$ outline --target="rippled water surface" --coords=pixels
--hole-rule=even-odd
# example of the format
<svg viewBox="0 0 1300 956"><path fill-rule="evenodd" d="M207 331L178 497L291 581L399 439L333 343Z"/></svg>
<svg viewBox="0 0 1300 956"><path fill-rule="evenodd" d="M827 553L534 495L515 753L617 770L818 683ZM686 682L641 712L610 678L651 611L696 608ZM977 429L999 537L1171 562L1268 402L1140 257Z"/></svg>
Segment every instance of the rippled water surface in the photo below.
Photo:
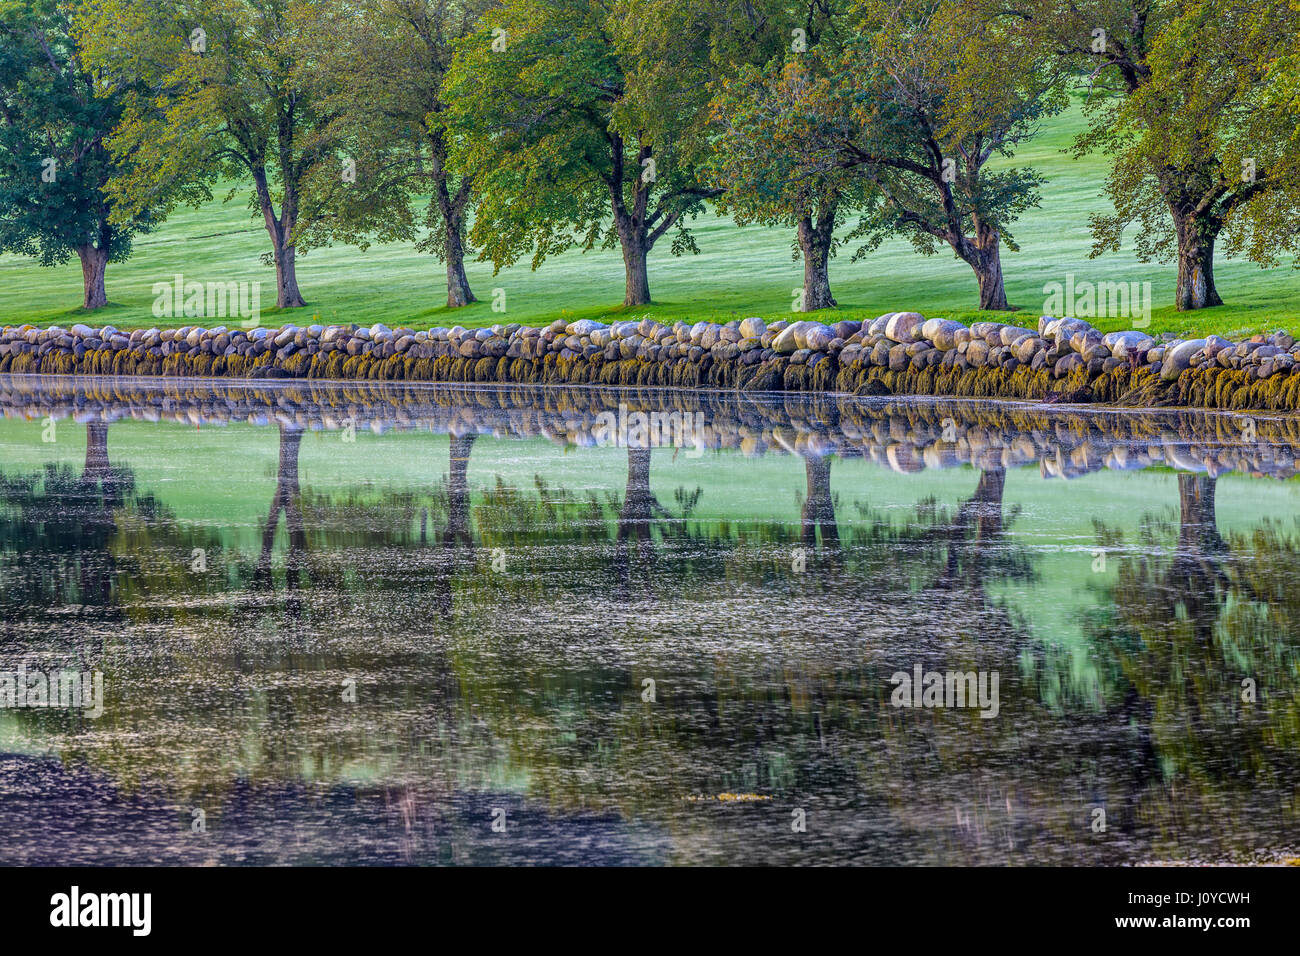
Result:
<svg viewBox="0 0 1300 956"><path fill-rule="evenodd" d="M567 390L161 384L0 378L0 672L102 674L103 715L69 707L0 708L0 815L11 863L1097 863L1290 859L1297 856L1300 784L1300 418L1113 412L1038 406ZM898 707L894 676L917 669L998 677L996 698L960 706Z"/></svg>

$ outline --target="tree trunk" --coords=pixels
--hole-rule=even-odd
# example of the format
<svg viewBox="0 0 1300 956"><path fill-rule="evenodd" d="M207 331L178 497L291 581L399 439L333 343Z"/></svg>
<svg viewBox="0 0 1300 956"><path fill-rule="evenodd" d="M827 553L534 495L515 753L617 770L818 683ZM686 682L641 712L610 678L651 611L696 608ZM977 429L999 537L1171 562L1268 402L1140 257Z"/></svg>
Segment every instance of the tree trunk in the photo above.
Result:
<svg viewBox="0 0 1300 956"><path fill-rule="evenodd" d="M1187 311L1224 304L1215 287L1213 272L1214 247L1218 229L1213 221L1204 216L1180 215L1175 210L1174 215L1178 249L1178 270L1175 306L1178 311Z"/></svg>
<svg viewBox="0 0 1300 956"><path fill-rule="evenodd" d="M647 252L644 242L638 237L630 237L622 241L626 277L624 306L648 305L651 301L648 282L647 261Z"/></svg>
<svg viewBox="0 0 1300 956"><path fill-rule="evenodd" d="M291 243L278 244L275 259L277 282L277 308L291 308L304 307L306 303L299 290L296 277L296 247Z"/></svg>
<svg viewBox="0 0 1300 956"><path fill-rule="evenodd" d="M433 166L434 198L443 221L445 241L445 260L447 275L447 308L464 307L477 300L470 287L464 267L464 213L471 196L471 180L467 177L463 178L454 196L450 191L446 165L446 150L441 131L436 129L431 132L431 161Z"/></svg>
<svg viewBox="0 0 1300 956"><path fill-rule="evenodd" d="M828 263L833 237L834 207L829 212L823 209L819 224L814 224L811 215L806 214L798 220L798 240L804 262L804 281L802 295L801 311L807 312L836 307L837 303L831 293L828 271Z"/></svg>
<svg viewBox="0 0 1300 956"><path fill-rule="evenodd" d="M452 308L464 307L477 300L470 287L464 267L464 249L459 225L448 222L446 226L446 262L448 295L447 300L447 307Z"/></svg>
<svg viewBox="0 0 1300 956"><path fill-rule="evenodd" d="M273 245L273 255L277 280L276 308L293 308L306 306L299 290L296 277L296 248L292 239L296 221L296 198L291 190L286 189L282 214L277 216L264 169L253 169L255 189L267 231Z"/></svg>
<svg viewBox="0 0 1300 956"><path fill-rule="evenodd" d="M108 304L105 288L105 274L108 257L107 249L88 244L78 247L77 252L82 265L84 291L83 308L90 310L101 308Z"/></svg>
<svg viewBox="0 0 1300 956"><path fill-rule="evenodd" d="M641 165L651 157L650 147L643 146L639 151L632 184L633 198L629 208L624 195L624 141L621 135L612 132L609 137L613 171L608 183L613 223L618 236L625 263L625 307L651 304L647 268L647 256L656 238L675 221L676 215L670 215L651 233L647 224L647 214L652 178L648 181L640 174Z"/></svg>
<svg viewBox="0 0 1300 956"><path fill-rule="evenodd" d="M981 224L977 228L975 240L968 243L970 253L964 257L976 273L979 289L979 306L980 310L1005 311L1010 309L1006 296L1000 260L1000 232Z"/></svg>

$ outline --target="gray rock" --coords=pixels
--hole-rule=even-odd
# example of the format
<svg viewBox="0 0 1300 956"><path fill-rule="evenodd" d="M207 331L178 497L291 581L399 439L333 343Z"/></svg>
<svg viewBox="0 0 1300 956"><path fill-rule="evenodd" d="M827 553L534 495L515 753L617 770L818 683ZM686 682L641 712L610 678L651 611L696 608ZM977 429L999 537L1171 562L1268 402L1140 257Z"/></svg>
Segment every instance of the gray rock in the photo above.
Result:
<svg viewBox="0 0 1300 956"><path fill-rule="evenodd" d="M1083 356L1077 353L1071 353L1060 358L1056 363L1054 367L1054 376L1057 378L1065 377L1071 371L1085 365Z"/></svg>
<svg viewBox="0 0 1300 956"><path fill-rule="evenodd" d="M1033 330L1014 326L1006 325L1001 328L1000 336L1002 345L1007 346L1013 345L1020 340L1026 337L1035 337L1037 333Z"/></svg>
<svg viewBox="0 0 1300 956"><path fill-rule="evenodd" d="M812 347L810 336L815 336L822 347L834 338L834 332L822 323L804 320L795 322L780 332L772 343L772 349L781 354L790 354L799 349Z"/></svg>
<svg viewBox="0 0 1300 956"><path fill-rule="evenodd" d="M1102 343L1109 348L1112 356L1121 359L1126 359L1132 354L1144 352L1154 346L1155 340L1150 336L1137 330L1108 333L1102 337Z"/></svg>
<svg viewBox="0 0 1300 956"><path fill-rule="evenodd" d="M905 344L909 344L921 338L921 330L926 320L920 313L912 312L899 312L891 315L884 329L885 335L893 341Z"/></svg>
<svg viewBox="0 0 1300 956"><path fill-rule="evenodd" d="M1029 336L1020 339L1014 347L1014 353L1018 361L1025 363L1030 363L1038 352L1044 350L1046 344L1044 340L1036 336Z"/></svg>
<svg viewBox="0 0 1300 956"><path fill-rule="evenodd" d="M1167 349L1162 359L1161 376L1163 380L1170 381L1177 378L1179 374L1190 366L1192 356L1206 345L1206 339L1195 339L1188 341L1182 342Z"/></svg>
<svg viewBox="0 0 1300 956"><path fill-rule="evenodd" d="M923 337L933 343L936 348L943 350L955 349L958 343L958 334L962 332L969 334L969 330L961 323L951 320L937 318L926 321L922 326L921 333Z"/></svg>
<svg viewBox="0 0 1300 956"><path fill-rule="evenodd" d="M872 335L885 335L887 325L889 321L895 313L887 313L871 321L867 328L868 333Z"/></svg>
<svg viewBox="0 0 1300 956"><path fill-rule="evenodd" d="M834 330L823 323L814 323L810 322L799 335L803 340L803 347L818 351L824 351L836 337Z"/></svg>

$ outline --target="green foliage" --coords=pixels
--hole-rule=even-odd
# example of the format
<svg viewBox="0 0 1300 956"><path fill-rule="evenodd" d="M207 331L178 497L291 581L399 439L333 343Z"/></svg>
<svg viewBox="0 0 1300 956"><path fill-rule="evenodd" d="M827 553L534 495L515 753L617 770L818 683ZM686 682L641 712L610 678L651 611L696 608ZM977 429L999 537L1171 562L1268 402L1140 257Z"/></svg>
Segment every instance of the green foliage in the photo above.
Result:
<svg viewBox="0 0 1300 956"><path fill-rule="evenodd" d="M856 202L868 210L851 236L862 240L857 257L871 251L890 235L905 235L919 252L930 255L944 244L974 268L980 280L982 308L1006 309L998 247L1017 248L1009 226L1037 201L1041 177L1030 170L988 166L996 158L1006 158L1036 131L1039 122L1065 106L1059 73L1047 59L998 20L970 14L962 3L929 0L895 3L859 0L850 8L848 25L804 53L791 54L761 70L743 67L718 100L719 113L739 131L723 138L724 168L739 179L751 211L767 218L782 205L842 191L854 181ZM724 152L739 149L746 136L754 138L749 153L732 160ZM760 153L771 142L772 154Z"/></svg>
<svg viewBox="0 0 1300 956"><path fill-rule="evenodd" d="M44 267L64 263L75 253L86 256L96 250L105 262L123 262L130 254L133 236L153 229L163 211L154 203L140 203L128 212L116 213L106 189L111 179L127 171L120 157L111 156L104 140L121 118L126 91L104 97L95 97L97 74L85 66L73 41L67 9L53 0L3 0L0 4L0 250L36 258Z"/></svg>
<svg viewBox="0 0 1300 956"><path fill-rule="evenodd" d="M292 270L305 210L313 210L304 189L317 167L329 166L338 172L329 116L313 99L304 77L311 72L309 38L323 10L319 0L88 0L78 14L78 38L87 61L112 76L135 76L147 87L147 93L131 97L125 115L108 144L116 157L131 157L132 165L108 185L119 218L153 205L169 207L182 200L197 201L207 197L210 184L221 177L253 181L250 209L264 221L274 249L264 259L273 260L282 274L278 305L301 304Z"/></svg>
<svg viewBox="0 0 1300 956"><path fill-rule="evenodd" d="M1297 115L1283 93L1287 72L1278 63L1288 41L1293 51L1300 13L1286 2L1245 5L1219 0L1183 0L1154 7L1163 19L1149 22L1136 85L1123 70L1104 71L1097 78L1106 80L1094 101L1093 126L1078 148L1100 148L1116 157L1106 192L1117 208L1114 215L1093 218L1098 250L1117 247L1127 226L1136 224L1135 247L1142 258L1169 261L1178 248L1168 200L1194 201L1226 235L1229 254L1242 253L1260 264L1274 264L1282 250L1300 251L1295 224L1300 196L1291 173L1297 160L1293 137ZM1108 62L1119 64L1119 57L1111 52Z"/></svg>
<svg viewBox="0 0 1300 956"><path fill-rule="evenodd" d="M1229 255L1242 254L1264 266L1277 262L1280 253L1300 251L1293 222L1300 209L1295 128L1300 115L1294 95L1294 59L1300 32L1300 12L1291 0L1272 0L1250 5L1223 0L1093 0L1083 3L1042 0L1009 6L989 0L985 12L1013 23L1084 76L1089 92L1090 129L1076 142L1076 156L1095 150L1114 160L1104 191L1115 209L1093 215L1094 255L1119 248L1124 232L1135 225L1134 248L1143 261L1179 259L1179 308L1192 309L1221 303L1213 283L1214 247L1222 235Z"/></svg>
<svg viewBox="0 0 1300 956"><path fill-rule="evenodd" d="M449 135L445 119L448 107L442 87L451 64L452 43L473 31L495 0L330 0L321 10L313 32L304 39L312 46L303 79L333 118L330 133L344 156L355 163L355 177L346 179L328 165L319 165L310 172L311 211L302 230L316 244L336 239L366 249L371 242L418 239L417 248L445 260L458 252L448 246L449 229L460 239L473 199L473 175L451 168ZM424 207L417 217L415 205Z"/></svg>
<svg viewBox="0 0 1300 956"><path fill-rule="evenodd" d="M272 239L283 307L299 306L293 254L332 242L402 244L363 263L330 255L323 281L344 265L349 279L324 310L334 320L432 318L421 279L397 257L412 248L452 261L472 221L475 250L498 272L583 249L621 247L628 284L624 307L648 305L647 253L671 231L674 252L697 251L696 235L710 237L701 269L657 265L656 289L677 289L654 312L664 319L786 313L792 276L759 263L768 241L692 220L711 198L736 221L812 230L827 256L839 242L882 256L870 279L845 275L847 316L903 307L951 310L954 278L944 269L899 258L898 236L926 255L948 247L979 274L983 309L1003 308L1001 255L1014 256L1021 303L1032 310L1049 256L1052 279L1078 264L1068 223L1091 220L1100 268L1150 278L1119 252L1125 231L1140 262L1180 254L1177 308L1187 308L1186 283L1211 266L1215 249L1268 266L1300 254L1300 42L1300 10L1294 0L1267 0L1247 8L1228 0L964 0L701 0L508 0L79 0L0 0L0 247L55 265L77 251L117 262L164 215L183 216L192 247L150 243L149 273L121 270L135 286L195 263L236 275L253 244L210 200L214 184L253 184L251 206ZM565 258L512 319L620 314L592 285L590 266ZM1287 322L1293 311L1262 311L1288 282L1274 274L1237 293L1242 307L1190 323L1156 309L1156 328L1237 333ZM1086 91L1089 130L1075 142L1075 173L1055 157L1056 134L1038 135L1064 101L1061 78L1069 70ZM63 315L41 285L19 276L0 287L0 312L21 319ZM1049 169L1054 177L1056 228L1035 212ZM124 288L123 322L144 321L138 294ZM64 174L42 183L40 162L49 156ZM463 325L500 321L471 309ZM1098 163L1114 161L1102 192ZM744 260L743 285L731 272Z"/></svg>
<svg viewBox="0 0 1300 956"><path fill-rule="evenodd" d="M1037 201L1042 177L1028 169L988 167L994 157L1008 157L1037 131L1039 122L1065 106L1058 73L1010 30L976 16L960 3L926 1L898 4L865 0L858 6L864 27L837 62L838 70L828 88L834 98L828 104L847 140L849 156L885 194L887 218L881 227L863 230L871 246L886 232L903 232L923 254L933 254L942 242L966 260L972 254L967 236L988 232L1013 250L1017 248L1009 226Z"/></svg>
<svg viewBox="0 0 1300 956"><path fill-rule="evenodd" d="M456 43L448 89L451 123L457 134L452 160L461 168L477 170L480 197L471 238L498 270L531 251L533 268L564 249L622 246L630 271L665 233L677 226L673 252L696 250L682 219L699 212L710 193L699 177L693 140L701 127L708 71L707 24L684 6L663 0L622 0L606 5L584 0L507 0L476 33Z"/></svg>
<svg viewBox="0 0 1300 956"><path fill-rule="evenodd" d="M853 209L863 209L872 195L861 173L841 167L820 168L815 153L826 139L825 121L817 106L826 95L828 51L841 49L846 18L844 5L813 3L805 10L777 6L763 15L758 36L731 53L732 62L724 64L723 74L715 83L710 109L715 134L707 160L712 181L725 191L717 201L718 210L729 213L740 223L756 222L768 225L803 226L802 236L823 228L828 238L827 255L839 244L833 231ZM800 236L794 242L795 259L799 256Z"/></svg>

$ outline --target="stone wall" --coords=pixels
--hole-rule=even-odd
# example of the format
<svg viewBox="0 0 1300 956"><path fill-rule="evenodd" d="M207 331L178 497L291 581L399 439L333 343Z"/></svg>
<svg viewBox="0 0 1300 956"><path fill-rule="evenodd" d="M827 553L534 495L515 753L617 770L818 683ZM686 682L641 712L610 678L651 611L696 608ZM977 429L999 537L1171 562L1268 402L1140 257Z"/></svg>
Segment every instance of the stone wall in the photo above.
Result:
<svg viewBox="0 0 1300 956"><path fill-rule="evenodd" d="M556 385L573 384L998 398L1156 406L1275 410L1300 410L1300 347L1282 331L1235 344L1217 336L1187 340L1132 331L1101 333L1080 319L1042 316L1033 328L993 322L962 323L901 311L858 322L736 320L725 324L697 323L558 321L541 328L513 324L470 330L459 327L428 329L321 325L244 329L190 327L125 331L79 325L66 328L6 327L0 334L0 373L405 381Z"/></svg>

